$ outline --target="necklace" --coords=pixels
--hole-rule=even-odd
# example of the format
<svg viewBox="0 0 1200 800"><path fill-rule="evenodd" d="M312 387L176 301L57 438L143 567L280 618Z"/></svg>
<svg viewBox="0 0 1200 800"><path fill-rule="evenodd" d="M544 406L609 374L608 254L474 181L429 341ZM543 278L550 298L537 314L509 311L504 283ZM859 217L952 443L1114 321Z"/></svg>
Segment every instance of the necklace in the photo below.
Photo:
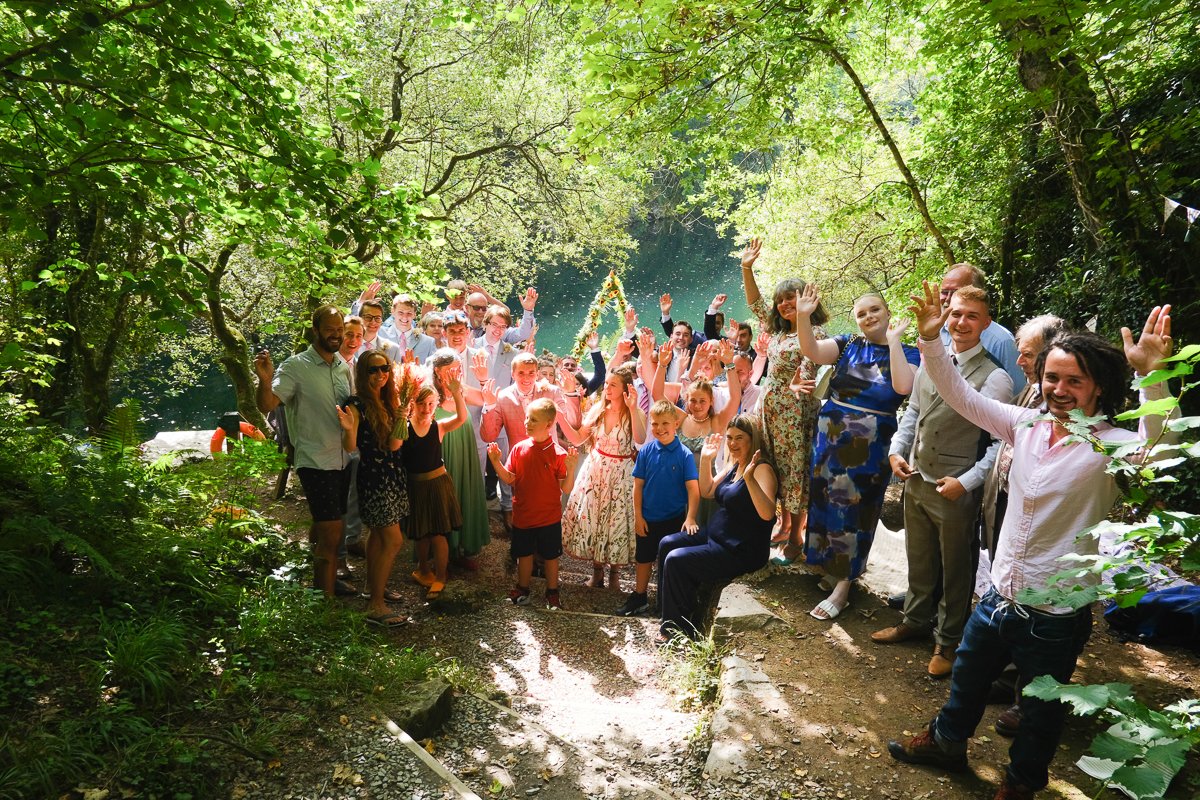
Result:
<svg viewBox="0 0 1200 800"><path fill-rule="evenodd" d="M711 411L701 419L696 418L695 416L689 413L689 417L694 423L699 424L709 421L711 418Z"/></svg>

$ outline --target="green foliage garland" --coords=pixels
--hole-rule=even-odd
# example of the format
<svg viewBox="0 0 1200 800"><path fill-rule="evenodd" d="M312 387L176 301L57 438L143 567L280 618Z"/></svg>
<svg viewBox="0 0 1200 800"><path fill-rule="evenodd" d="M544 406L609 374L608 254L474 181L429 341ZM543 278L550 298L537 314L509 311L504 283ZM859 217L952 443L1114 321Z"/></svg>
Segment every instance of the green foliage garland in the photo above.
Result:
<svg viewBox="0 0 1200 800"><path fill-rule="evenodd" d="M610 271L589 308L584 323L579 332L571 351L573 356L578 359L584 355L587 349L587 340L592 333L596 332L599 326L602 312L607 305L613 304L617 313L622 319L628 306L622 283L614 271Z"/></svg>

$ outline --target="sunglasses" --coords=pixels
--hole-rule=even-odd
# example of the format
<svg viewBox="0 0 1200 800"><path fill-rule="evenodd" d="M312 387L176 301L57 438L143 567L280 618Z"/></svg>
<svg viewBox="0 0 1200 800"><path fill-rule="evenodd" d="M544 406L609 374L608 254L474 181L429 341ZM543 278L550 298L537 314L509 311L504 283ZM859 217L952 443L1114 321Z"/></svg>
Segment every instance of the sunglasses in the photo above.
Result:
<svg viewBox="0 0 1200 800"><path fill-rule="evenodd" d="M366 369L367 374L371 375L385 373L389 372L391 368L390 365L384 364L378 364L380 365L368 366Z"/></svg>
<svg viewBox="0 0 1200 800"><path fill-rule="evenodd" d="M486 311L487 307L486 305L482 305L468 304L468 308L478 311Z"/></svg>

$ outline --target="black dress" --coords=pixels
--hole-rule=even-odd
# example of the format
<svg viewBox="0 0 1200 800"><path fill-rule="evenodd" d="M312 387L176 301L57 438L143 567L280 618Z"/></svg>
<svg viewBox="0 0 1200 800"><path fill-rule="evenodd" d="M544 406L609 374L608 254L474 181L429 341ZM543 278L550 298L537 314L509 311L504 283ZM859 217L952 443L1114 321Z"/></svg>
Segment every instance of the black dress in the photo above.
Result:
<svg viewBox="0 0 1200 800"><path fill-rule="evenodd" d="M393 451L380 443L366 416L364 403L355 395L348 400L359 412L357 443L361 458L357 476L361 521L372 528L379 528L403 522L409 513L409 500L405 472L399 451Z"/></svg>

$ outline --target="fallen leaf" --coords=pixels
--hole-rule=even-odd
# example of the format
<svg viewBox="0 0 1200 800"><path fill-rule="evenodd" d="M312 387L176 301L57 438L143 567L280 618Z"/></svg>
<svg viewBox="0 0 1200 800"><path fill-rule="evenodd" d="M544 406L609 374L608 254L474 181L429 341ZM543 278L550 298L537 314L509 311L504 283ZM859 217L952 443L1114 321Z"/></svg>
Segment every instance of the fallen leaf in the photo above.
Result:
<svg viewBox="0 0 1200 800"><path fill-rule="evenodd" d="M488 791L494 795L500 795L504 790L504 784L498 779L494 779Z"/></svg>
<svg viewBox="0 0 1200 800"><path fill-rule="evenodd" d="M107 789L89 788L80 786L75 789L82 794L83 800L106 800L111 792Z"/></svg>
<svg viewBox="0 0 1200 800"><path fill-rule="evenodd" d="M281 767L281 761L277 759L273 759L267 763L267 769L277 769Z"/></svg>
<svg viewBox="0 0 1200 800"><path fill-rule="evenodd" d="M348 726L350 722L348 715L340 715L338 722L343 726Z"/></svg>
<svg viewBox="0 0 1200 800"><path fill-rule="evenodd" d="M749 733L747 733L742 735L742 737L741 737L743 741L750 741L753 739L753 735Z"/></svg>
<svg viewBox="0 0 1200 800"><path fill-rule="evenodd" d="M433 739L428 739L421 744L427 752L432 755L435 751L435 745Z"/></svg>

